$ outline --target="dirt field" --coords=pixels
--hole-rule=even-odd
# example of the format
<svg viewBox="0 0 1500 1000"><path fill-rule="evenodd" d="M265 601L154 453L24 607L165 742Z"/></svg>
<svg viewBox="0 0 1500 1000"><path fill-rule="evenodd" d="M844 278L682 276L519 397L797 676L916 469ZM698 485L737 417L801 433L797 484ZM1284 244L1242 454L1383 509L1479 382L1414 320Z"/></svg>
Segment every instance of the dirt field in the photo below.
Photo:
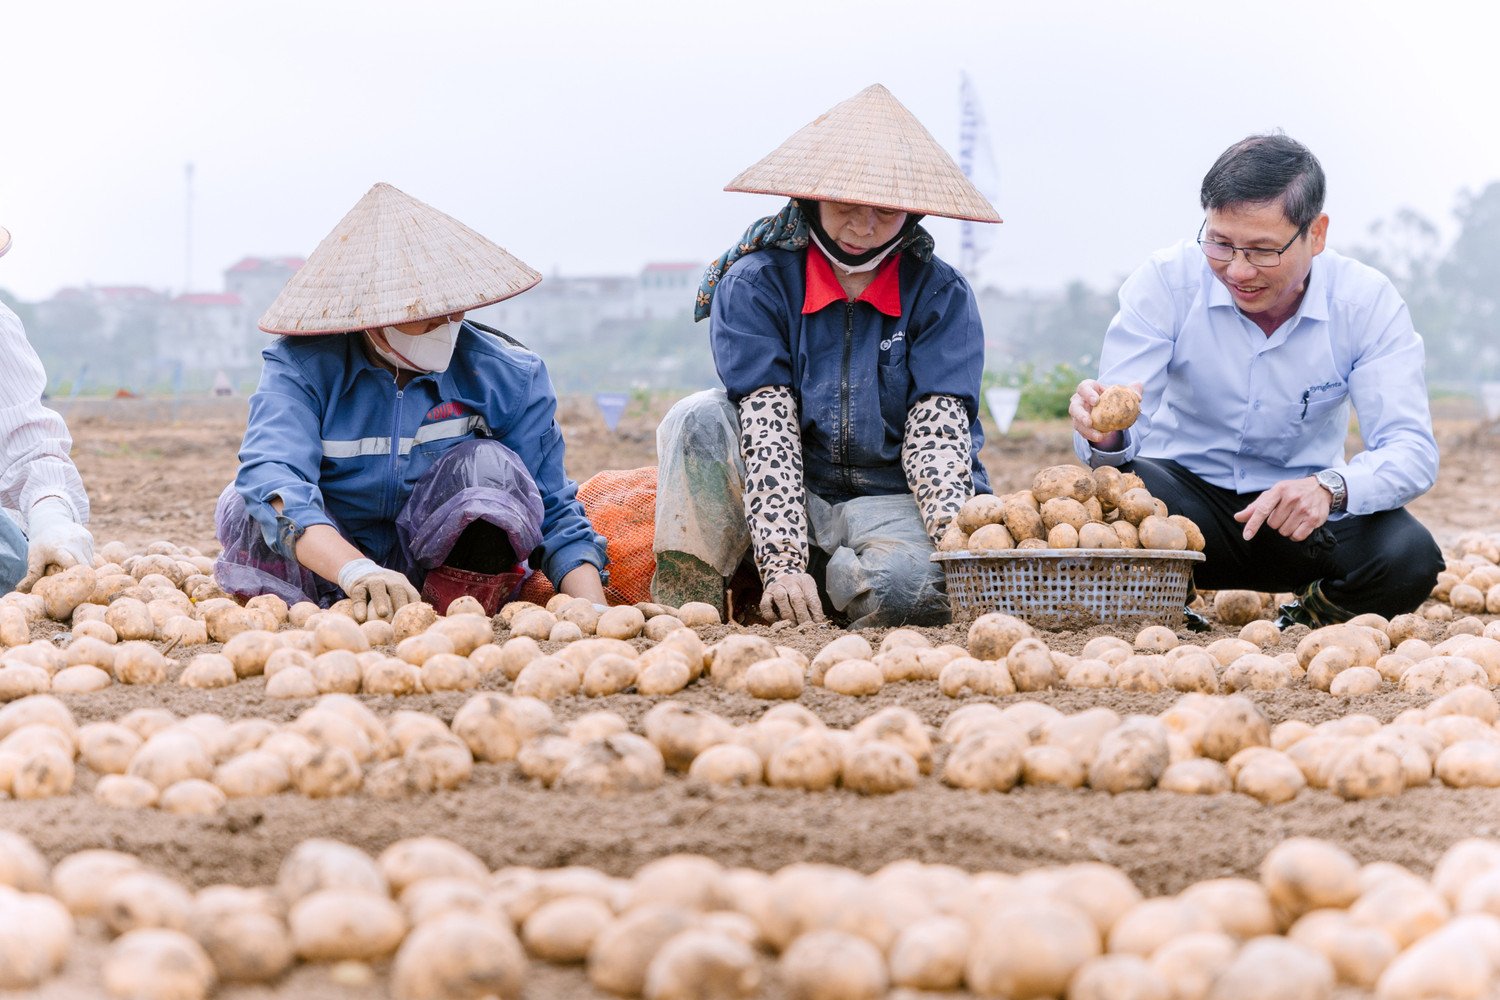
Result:
<svg viewBox="0 0 1500 1000"><path fill-rule="evenodd" d="M316 801L293 794L232 802L221 815L201 819L103 808L89 795L94 779L84 767L70 796L31 802L0 801L0 826L29 836L51 860L89 846L129 851L193 884L268 884L291 846L308 837L330 835L374 852L403 837L434 833L460 842L490 865L588 865L626 877L646 862L673 852L707 852L723 863L771 870L796 861L827 861L866 872L902 858L1013 872L1060 861L1101 860L1121 867L1147 894L1173 893L1195 881L1226 875L1253 875L1264 853L1288 835L1311 835L1338 841L1362 861L1391 860L1426 875L1443 849L1467 837L1500 835L1500 798L1490 791L1453 791L1436 784L1389 799L1350 803L1326 791L1307 790L1285 805L1265 806L1243 795L1193 796L1023 788L1007 794L957 792L926 776L912 791L868 799L843 790L820 793L707 788L673 776L655 792L617 798L582 797L541 789L508 765L478 765L468 785L417 800L391 804L362 795ZM161 537L214 554L212 511L217 495L234 473L244 401L120 401L77 403L65 412L75 437L75 456L92 498L95 536L137 546ZM1438 487L1411 508L1445 544L1467 529L1493 530L1500 516L1492 434L1461 419L1442 422L1443 472ZM80 722L113 718L140 706L288 720L312 702L268 700L261 678L216 691L194 691L179 686L123 687L64 698ZM565 402L569 473L581 480L600 468L653 464L654 427L666 403L634 404L612 436L587 402ZM1020 425L1007 437L992 437L983 455L998 491L1019 486L1039 467L1072 459L1065 426ZM847 726L887 704L904 705L935 726L962 703L943 697L932 682L893 684L873 698L852 699L811 687L800 701L833 726ZM1385 721L1422 700L1386 687L1380 694L1341 700L1304 687L1252 696L1273 722L1294 718L1315 722L1360 711ZM277 989L220 989L221 997L385 997L385 977L341 985L326 967L302 966ZM1071 712L1102 704L1122 714L1163 711L1178 695L1056 690L1024 696ZM742 723L762 715L768 703L699 684L675 697ZM552 706L562 721L602 707L636 723L655 700L628 694L601 699L565 698ZM93 996L98 942L74 954L68 973L37 996ZM580 973L534 965L528 997L595 996ZM378 713L415 708L449 721L468 693L401 698L360 696ZM812 653L837 633L832 628L809 627L775 636ZM964 628L926 630L934 642L964 642ZM1085 636L1046 635L1052 648L1077 649ZM1196 643L1236 633L1221 629Z"/></svg>

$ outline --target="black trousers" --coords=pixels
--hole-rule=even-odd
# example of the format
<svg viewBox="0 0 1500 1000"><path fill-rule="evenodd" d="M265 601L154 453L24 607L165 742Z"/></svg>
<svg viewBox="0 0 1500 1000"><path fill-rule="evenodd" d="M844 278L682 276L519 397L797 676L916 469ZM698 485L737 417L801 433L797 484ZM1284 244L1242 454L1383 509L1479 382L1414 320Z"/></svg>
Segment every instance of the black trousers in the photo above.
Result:
<svg viewBox="0 0 1500 1000"><path fill-rule="evenodd" d="M1194 583L1201 589L1242 589L1266 592L1297 592L1317 581L1324 598L1354 615L1371 612L1387 616L1414 611L1429 595L1445 562L1430 532L1403 508L1330 520L1302 542L1293 542L1264 523L1251 541L1243 540L1244 526L1232 516L1255 500L1260 493L1241 494L1207 483L1176 462L1163 459L1138 459L1120 468L1138 474L1151 494L1164 502L1172 513L1185 515L1198 525L1206 538L1205 561L1195 568Z"/></svg>

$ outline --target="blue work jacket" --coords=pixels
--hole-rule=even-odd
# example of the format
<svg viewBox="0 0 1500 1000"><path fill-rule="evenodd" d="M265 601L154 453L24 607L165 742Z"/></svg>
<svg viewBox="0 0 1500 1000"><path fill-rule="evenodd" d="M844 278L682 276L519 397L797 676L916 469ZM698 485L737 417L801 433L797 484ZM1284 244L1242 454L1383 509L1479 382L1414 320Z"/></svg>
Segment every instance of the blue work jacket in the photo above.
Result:
<svg viewBox="0 0 1500 1000"><path fill-rule="evenodd" d="M493 438L517 453L532 476L543 501L542 541L527 561L555 584L582 563L605 567L605 540L594 531L576 497L577 485L564 473L564 439L555 418L556 396L540 357L463 323L448 370L417 375L399 390L392 374L366 358L362 333L279 338L263 351L264 365L259 387L251 400L235 486L272 548L293 560L296 541L310 525L331 524L364 554L384 566L403 569L394 522L418 479L452 446L476 438ZM279 515L269 504L277 496L285 505Z"/></svg>
<svg viewBox="0 0 1500 1000"><path fill-rule="evenodd" d="M899 263L900 316L888 316L866 302L835 302L806 315L806 252L769 248L742 257L723 275L712 299L710 336L717 370L732 404L761 387L790 387L798 401L806 489L834 504L859 496L892 495L911 491L900 462L907 412L921 398L942 393L962 400L970 420L972 476L976 492L990 493L988 476L978 457L983 442L978 403L983 367L984 339L976 302L966 281L954 268L935 257L926 262L904 253Z"/></svg>

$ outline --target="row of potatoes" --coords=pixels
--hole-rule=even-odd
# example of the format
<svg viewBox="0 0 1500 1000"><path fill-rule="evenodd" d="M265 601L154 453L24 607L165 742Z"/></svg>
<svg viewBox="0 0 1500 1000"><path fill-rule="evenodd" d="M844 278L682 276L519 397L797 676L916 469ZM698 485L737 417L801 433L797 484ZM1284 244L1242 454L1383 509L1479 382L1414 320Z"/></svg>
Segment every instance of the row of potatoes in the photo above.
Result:
<svg viewBox="0 0 1500 1000"><path fill-rule="evenodd" d="M1328 1000L1341 985L1371 991L1378 1000L1485 997L1500 974L1500 841L1462 840L1443 854L1428 880L1395 863L1361 863L1339 846L1305 837L1282 841L1264 857L1256 878L1226 877L1195 883L1173 895L1146 898L1119 868L1091 861L1013 874L899 860L867 876L831 865L798 863L769 874L692 855L661 857L625 879L587 868L489 868L466 848L436 837L395 842L376 858L336 840L306 840L283 860L274 886L208 885L197 891L123 853L94 849L66 856L53 869L25 839L0 831L0 988L33 989L63 969L80 935L113 938L100 972L108 994L127 1000L199 1000L218 982L273 983L296 963L327 963L343 982L374 984L374 964L390 959L390 992L400 1000L523 996L531 960L582 967L593 986L614 995L662 1000L755 998L767 986L794 1000L876 1000L893 987L936 992L965 989L982 997L1121 1000Z"/></svg>
<svg viewBox="0 0 1500 1000"><path fill-rule="evenodd" d="M1075 464L1044 468L1035 475L1030 488L1003 495L979 494L966 501L939 541L939 551L997 551L1013 549L1141 549L1202 551L1206 544L1200 528L1187 517L1170 513L1164 503L1151 495L1138 475L1107 466L1092 470Z"/></svg>
<svg viewBox="0 0 1500 1000"><path fill-rule="evenodd" d="M29 696L0 709L0 792L22 800L66 795L75 786L75 759L98 776L94 798L115 808L155 808L186 815L216 814L232 799L295 792L317 798L363 793L390 799L462 786L477 763L515 763L522 776L549 788L598 794L641 792L661 786L669 770L712 784L887 794L911 788L936 769L949 787L1004 792L1022 784L1119 792L1154 788L1191 795L1238 791L1268 803L1286 802L1306 787L1328 788L1349 799L1392 795L1437 779L1452 787L1500 787L1500 704L1488 686L1464 685L1384 726L1368 715L1352 715L1313 726L1291 719L1273 727L1256 705L1241 695L1186 694L1158 716L1122 716L1102 706L1068 716L1040 702L970 703L950 714L937 732L903 706L882 708L847 730L830 728L801 704L778 704L752 723L737 726L715 713L668 699L645 713L639 735L615 712L590 712L562 726L545 701L487 691L470 697L447 726L433 714L400 710L384 720L352 696L329 694L284 726L256 718L232 722L208 713L181 719L162 709L137 709L118 720L77 726L65 704L48 695ZM1329 651L1346 651L1330 642L1316 653L1300 648L1315 673ZM1010 651L1028 659L1022 639ZM1044 649L1034 659L1051 662Z"/></svg>
<svg viewBox="0 0 1500 1000"><path fill-rule="evenodd" d="M1150 693L1171 690L1211 693L1244 690L1275 690L1301 684L1342 697L1371 694L1387 683L1412 694L1441 694L1467 684L1500 686L1500 625L1467 618L1441 630L1417 615L1402 615L1388 621L1377 615L1364 615L1347 623L1316 629L1301 636L1293 650L1272 654L1265 651L1283 642L1283 635L1268 621L1252 621L1236 637L1219 639L1202 646L1181 641L1174 631L1159 625L1141 629L1132 641L1108 635L1090 638L1077 655L1050 649L1025 622L1006 614L981 615L969 630L967 654L942 662L932 654L925 655L942 692L950 696L1003 695L1057 688L1109 688ZM845 636L829 644L817 655L830 674L844 666L838 660L869 655L858 636Z"/></svg>

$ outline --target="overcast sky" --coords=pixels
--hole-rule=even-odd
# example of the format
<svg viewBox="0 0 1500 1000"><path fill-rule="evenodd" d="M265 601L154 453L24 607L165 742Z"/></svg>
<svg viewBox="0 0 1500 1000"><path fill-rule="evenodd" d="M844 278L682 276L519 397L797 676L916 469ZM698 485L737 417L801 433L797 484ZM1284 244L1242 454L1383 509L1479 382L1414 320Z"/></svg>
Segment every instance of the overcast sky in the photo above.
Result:
<svg viewBox="0 0 1500 1000"><path fill-rule="evenodd" d="M0 286L33 300L69 284L141 284L179 292L185 283L184 163L194 163L193 290L221 288L220 271L244 255L306 254L374 181L388 181L476 228L548 275L632 271L648 260L709 260L777 200L721 191L726 181L818 114L873 82L883 83L957 156L959 72L971 74L988 118L1001 176L996 206L1006 221L981 269L984 282L1015 289L1052 287L1077 276L1100 286L1115 281L1154 249L1197 230L1197 184L1220 150L1245 134L1279 127L1311 146L1329 172L1333 246L1360 242L1369 224L1406 204L1447 225L1458 194L1500 178L1500 126L1494 110L1495 5L1341 0L1266 0L1246 6L1160 0L1080 2L761 0L715 4L694 0L546 0L540 3L382 0L51 2L0 3L0 219L16 240L0 267ZM957 227L937 225L940 255L958 261Z"/></svg>

